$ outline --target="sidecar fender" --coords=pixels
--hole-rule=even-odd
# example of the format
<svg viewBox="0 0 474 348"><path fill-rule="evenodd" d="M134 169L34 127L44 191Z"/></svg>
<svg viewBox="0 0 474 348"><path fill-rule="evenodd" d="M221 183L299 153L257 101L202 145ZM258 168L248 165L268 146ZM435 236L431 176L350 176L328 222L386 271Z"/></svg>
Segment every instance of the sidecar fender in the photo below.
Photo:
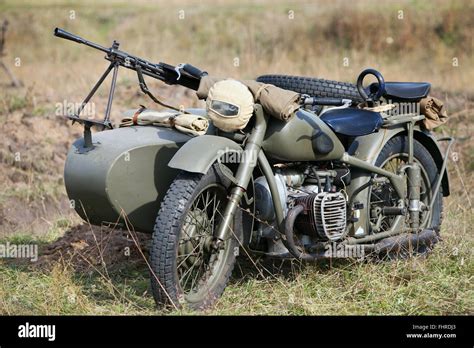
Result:
<svg viewBox="0 0 474 348"><path fill-rule="evenodd" d="M226 154L233 153L239 154L244 150L237 143L227 138L210 135L201 135L203 136L196 137L188 141L177 151L168 164L170 168L182 170L189 172L205 174L216 160Z"/></svg>

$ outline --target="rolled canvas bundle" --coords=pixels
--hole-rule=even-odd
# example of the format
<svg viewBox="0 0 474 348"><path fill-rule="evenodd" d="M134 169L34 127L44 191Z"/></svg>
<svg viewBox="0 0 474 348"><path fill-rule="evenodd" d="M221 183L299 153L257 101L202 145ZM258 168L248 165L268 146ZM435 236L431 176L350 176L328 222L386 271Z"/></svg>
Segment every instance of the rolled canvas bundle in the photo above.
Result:
<svg viewBox="0 0 474 348"><path fill-rule="evenodd" d="M204 117L192 114L186 114L177 112L161 111L157 111L141 107L136 110L130 110L124 113L125 116L118 127L124 127L136 125L148 125L169 127L173 127L182 132L192 135L197 136L205 134L208 128L209 124L208 120Z"/></svg>

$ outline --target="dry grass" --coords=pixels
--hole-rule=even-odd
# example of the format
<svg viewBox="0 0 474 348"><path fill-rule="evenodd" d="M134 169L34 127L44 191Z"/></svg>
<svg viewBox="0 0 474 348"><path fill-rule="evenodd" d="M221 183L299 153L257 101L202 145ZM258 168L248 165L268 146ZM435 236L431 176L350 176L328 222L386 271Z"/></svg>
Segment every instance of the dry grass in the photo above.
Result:
<svg viewBox="0 0 474 348"><path fill-rule="evenodd" d="M348 1L241 1L237 2L219 1L128 1L24 1L0 0L0 17L10 20L5 61L25 84L23 89L9 89L0 72L0 182L4 183L0 192L0 240L32 241L45 245L73 230L80 220L68 206L62 182L62 173L66 150L81 131L55 118L56 103L80 101L107 64L98 52L51 36L56 25L107 46L115 38L124 50L151 60L171 63L188 62L217 75L252 78L265 73L284 73L322 77L353 82L361 70L368 66L380 69L388 80L432 82L434 94L446 100L452 118L437 132L454 135L458 140L453 150L457 154L449 166L452 196L445 200L445 219L442 232L443 240L429 257L386 263L351 262L347 261L303 266L295 262L285 265L283 274L258 259L259 270L243 258L225 294L210 314L470 314L474 313L472 216L474 153L472 149L472 114L474 107L473 67L474 5L471 1L362 1L348 5ZM149 292L147 266L138 260L95 265L88 271L75 269L73 261L65 255L48 271L0 261L0 314L171 314L156 311ZM136 78L130 71L119 75L119 89L112 117L116 122L120 111L149 101L137 94ZM199 105L195 97L181 88L164 88L156 81L150 85L176 104ZM105 107L105 89L95 101L99 115ZM22 161L15 161L16 152L22 155ZM15 67L15 58L20 58L21 66ZM178 17L184 9L184 20ZM75 20L69 17L74 10Z"/></svg>
<svg viewBox="0 0 474 348"><path fill-rule="evenodd" d="M452 199L448 201L448 212L442 230L443 240L427 258L421 257L400 261L372 263L346 260L303 265L298 262L290 262L270 264L261 260L253 259L257 266L242 257L224 294L215 307L205 313L217 315L320 315L391 314L426 315L471 314L474 309L474 291L472 284L474 265L472 257L472 239L469 234L470 227L474 222L471 214L465 209L458 209L462 200ZM74 270L75 262L66 256L52 264L49 271L11 264L0 267L0 314L85 314L114 315L129 314L161 315L192 314L186 311L156 311L149 290L148 269L139 256L111 264L89 261L90 269Z"/></svg>
<svg viewBox="0 0 474 348"><path fill-rule="evenodd" d="M63 96L80 92L80 88L86 89L95 78L92 72L99 72L104 64L101 53L52 37L53 27L62 27L105 45L117 38L124 49L155 61L163 61L171 63L188 62L207 69L212 74L251 78L267 72L281 72L331 78L339 80L354 81L359 71L368 65L382 70L388 80L428 80L440 90L473 93L469 83L474 77L474 70L470 63L473 54L474 14L472 1L435 1L399 2L361 1L348 7L346 1L320 2L294 2L276 1L271 4L260 2L209 2L177 1L138 2L134 7L120 1L106 4L99 2L62 2L58 5L43 1L32 8L16 5L15 1L8 0L1 6L11 22L11 31L9 35L9 58L22 57L22 67L17 69L18 75L26 80L35 80L45 94L56 97L59 85ZM452 63L455 56L460 64L456 68ZM343 66L344 58L349 58L349 66ZM234 58L239 58L239 67L234 66ZM75 19L70 19L70 11L75 11ZM184 19L179 18L180 10L184 11ZM403 11L403 19L399 19L399 11Z"/></svg>

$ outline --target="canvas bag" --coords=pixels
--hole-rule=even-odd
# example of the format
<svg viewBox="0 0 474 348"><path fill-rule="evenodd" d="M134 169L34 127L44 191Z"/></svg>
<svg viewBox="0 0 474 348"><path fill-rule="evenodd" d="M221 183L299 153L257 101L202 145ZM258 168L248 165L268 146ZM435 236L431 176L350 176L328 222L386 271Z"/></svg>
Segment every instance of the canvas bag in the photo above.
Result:
<svg viewBox="0 0 474 348"><path fill-rule="evenodd" d="M422 122L423 126L428 130L432 130L441 125L446 123L448 116L446 110L442 101L433 97L429 96L424 98L420 100L420 112L426 117Z"/></svg>

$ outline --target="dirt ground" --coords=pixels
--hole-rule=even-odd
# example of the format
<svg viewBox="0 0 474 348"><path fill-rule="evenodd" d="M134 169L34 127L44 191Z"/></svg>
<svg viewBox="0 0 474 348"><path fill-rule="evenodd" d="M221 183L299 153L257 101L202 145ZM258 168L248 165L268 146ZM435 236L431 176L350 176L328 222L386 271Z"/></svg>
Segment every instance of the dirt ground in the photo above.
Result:
<svg viewBox="0 0 474 348"><path fill-rule="evenodd" d="M112 265L123 264L124 262L133 263L145 264L144 257L148 257L149 244L151 243L151 235L138 232L137 233L102 227L94 227L87 224L81 224L73 227L66 231L63 236L51 243L44 246L40 249L40 256L34 267L43 268L50 268L58 262L64 263L72 267L75 271L84 272L93 271L106 265Z"/></svg>

